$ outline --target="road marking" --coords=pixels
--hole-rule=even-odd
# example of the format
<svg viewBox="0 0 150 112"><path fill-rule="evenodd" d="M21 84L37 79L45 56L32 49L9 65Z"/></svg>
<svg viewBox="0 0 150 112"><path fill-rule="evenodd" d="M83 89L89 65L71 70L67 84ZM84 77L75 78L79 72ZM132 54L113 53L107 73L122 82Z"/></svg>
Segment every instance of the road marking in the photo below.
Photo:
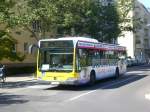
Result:
<svg viewBox="0 0 150 112"><path fill-rule="evenodd" d="M92 90L94 91L90 91L79 95L71 98L67 101L72 101L77 99L81 97L92 93L98 90Z"/></svg>
<svg viewBox="0 0 150 112"><path fill-rule="evenodd" d="M150 94L145 94L145 99L150 100Z"/></svg>
<svg viewBox="0 0 150 112"><path fill-rule="evenodd" d="M97 91L99 90L91 90L93 91L86 92L71 98L68 100L67 101L67 102L76 100L84 96L88 95ZM139 76L134 76L132 77L131 77L125 80L116 82L116 83L111 84L101 87L101 89L104 89L109 87L114 86L118 84L123 83L130 80L135 78Z"/></svg>
<svg viewBox="0 0 150 112"><path fill-rule="evenodd" d="M130 71L126 73L130 74L140 74L144 72L142 71Z"/></svg>

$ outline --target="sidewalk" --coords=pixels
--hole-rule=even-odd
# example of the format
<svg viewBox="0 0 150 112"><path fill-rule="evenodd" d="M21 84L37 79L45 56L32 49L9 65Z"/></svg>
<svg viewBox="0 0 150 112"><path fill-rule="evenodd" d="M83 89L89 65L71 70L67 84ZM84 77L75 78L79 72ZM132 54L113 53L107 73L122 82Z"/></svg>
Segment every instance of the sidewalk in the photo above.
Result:
<svg viewBox="0 0 150 112"><path fill-rule="evenodd" d="M20 90L29 86L35 85L39 84L36 82L36 78L32 75L34 74L16 74L18 75L8 76L7 75L6 79L5 83L0 83L0 94L2 92L7 93L12 92L15 91L13 92Z"/></svg>
<svg viewBox="0 0 150 112"><path fill-rule="evenodd" d="M33 74L19 74L17 75L11 76L7 76L6 78L6 82L17 82L28 81L35 80L35 76L34 78Z"/></svg>

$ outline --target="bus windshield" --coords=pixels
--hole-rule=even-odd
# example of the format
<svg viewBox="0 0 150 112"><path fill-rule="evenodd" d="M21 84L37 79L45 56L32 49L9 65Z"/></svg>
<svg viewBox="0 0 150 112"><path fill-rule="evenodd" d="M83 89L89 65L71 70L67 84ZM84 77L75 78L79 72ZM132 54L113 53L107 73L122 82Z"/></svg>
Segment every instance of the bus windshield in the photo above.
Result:
<svg viewBox="0 0 150 112"><path fill-rule="evenodd" d="M38 65L40 71L49 71L53 72L54 71L67 72L71 72L73 69L73 45L71 46L66 47L66 44L64 48L61 44L62 47L59 47L59 42L58 40L58 44L54 44L53 42L53 46L49 47L44 47L40 48L39 53L39 65L38 63L39 67Z"/></svg>

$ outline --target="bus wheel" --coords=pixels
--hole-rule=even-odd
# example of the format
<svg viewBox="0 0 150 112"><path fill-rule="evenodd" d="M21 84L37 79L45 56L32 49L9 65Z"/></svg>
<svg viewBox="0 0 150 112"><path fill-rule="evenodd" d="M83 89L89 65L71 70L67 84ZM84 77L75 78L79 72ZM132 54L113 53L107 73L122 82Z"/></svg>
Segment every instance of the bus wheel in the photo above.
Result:
<svg viewBox="0 0 150 112"><path fill-rule="evenodd" d="M93 70L90 75L90 78L89 85L94 85L96 81L95 72Z"/></svg>
<svg viewBox="0 0 150 112"><path fill-rule="evenodd" d="M119 73L119 68L117 66L115 73L115 78L119 78L120 74Z"/></svg>

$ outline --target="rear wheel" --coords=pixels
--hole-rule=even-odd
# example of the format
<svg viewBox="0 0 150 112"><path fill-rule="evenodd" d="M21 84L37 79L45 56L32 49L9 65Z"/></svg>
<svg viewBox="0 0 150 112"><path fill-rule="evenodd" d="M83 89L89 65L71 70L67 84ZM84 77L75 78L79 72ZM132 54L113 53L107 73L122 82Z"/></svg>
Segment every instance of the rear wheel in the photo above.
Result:
<svg viewBox="0 0 150 112"><path fill-rule="evenodd" d="M96 81L95 72L93 70L90 75L90 78L89 85L94 85Z"/></svg>
<svg viewBox="0 0 150 112"><path fill-rule="evenodd" d="M115 73L115 78L119 78L120 74L119 73L119 68L117 66Z"/></svg>

